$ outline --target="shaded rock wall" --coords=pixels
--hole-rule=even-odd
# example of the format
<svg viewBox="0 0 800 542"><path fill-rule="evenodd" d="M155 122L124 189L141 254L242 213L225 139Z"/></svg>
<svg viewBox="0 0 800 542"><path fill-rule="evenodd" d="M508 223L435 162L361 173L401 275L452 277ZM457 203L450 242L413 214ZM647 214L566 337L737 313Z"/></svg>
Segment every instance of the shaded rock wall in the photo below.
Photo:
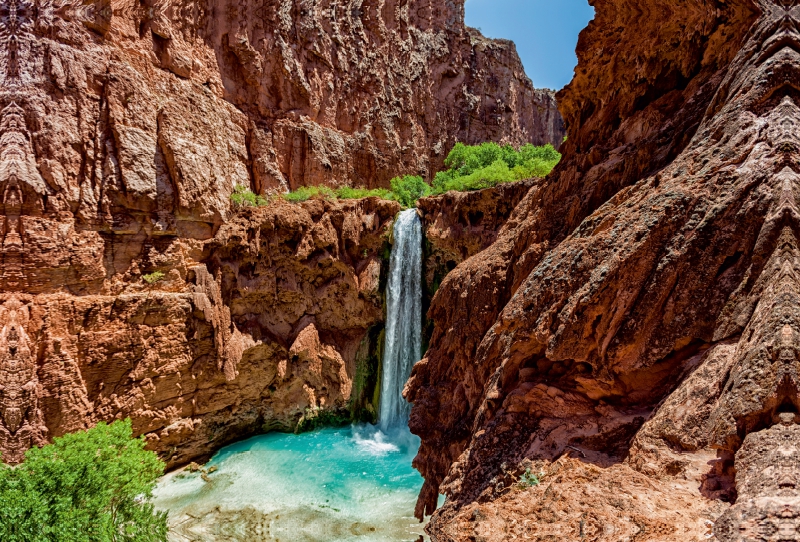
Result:
<svg viewBox="0 0 800 542"><path fill-rule="evenodd" d="M426 244L424 270L426 286L432 297L446 275L459 264L489 247L496 241L498 233L520 201L531 188L540 182L537 178L518 182L498 185L494 188L470 192L452 192L419 200L418 209L424 223Z"/></svg>
<svg viewBox="0 0 800 542"><path fill-rule="evenodd" d="M516 534L585 533L591 524L594 539L698 540L715 535L721 540L797 539L794 440L798 408L797 307L797 86L800 10L795 1L643 3L596 1L597 17L580 37L578 76L561 95L561 107L570 130L564 160L546 181L526 194L490 248L457 267L443 282L428 314L436 322L430 348L407 384L406 396L415 403L410 426L424 440L415 464L426 477L417 513L432 512L438 490L450 497L428 527L438 540L461 540L503 532ZM627 500L619 494L637 494L641 482L666 494L660 510L646 498ZM541 468L543 492L516 483L531 461ZM679 512L683 517L654 527L652 520ZM576 503L567 515L552 514L562 502ZM605 470L564 465L564 457Z"/></svg>

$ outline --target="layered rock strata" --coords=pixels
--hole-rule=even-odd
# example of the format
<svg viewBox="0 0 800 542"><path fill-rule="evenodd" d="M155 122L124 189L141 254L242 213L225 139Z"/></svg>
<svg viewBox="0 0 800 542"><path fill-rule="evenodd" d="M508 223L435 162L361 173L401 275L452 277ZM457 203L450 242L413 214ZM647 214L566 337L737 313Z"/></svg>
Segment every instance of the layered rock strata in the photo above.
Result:
<svg viewBox="0 0 800 542"><path fill-rule="evenodd" d="M798 396L798 314L799 150L800 6L793 0L717 2L630 2L596 0L596 18L580 38L577 76L560 98L570 131L564 159L552 176L529 191L488 249L460 265L444 281L428 313L436 324L428 353L415 368L405 394L414 404L410 428L424 440L415 464L427 478L416 513L433 512L438 491L449 495L428 528L437 540L496 540L536 535L604 540L773 540L798 540L795 455Z"/></svg>
<svg viewBox="0 0 800 542"><path fill-rule="evenodd" d="M561 143L564 128L552 92L533 89L510 42L488 40L464 25L464 2L342 2L319 1L215 2L8 0L0 11L0 317L0 451L6 461L19 462L27 448L100 421L131 416L136 430L173 465L204 457L232 439L271 429L290 429L324 410L369 409L375 402L368 396L382 320L381 275L388 228L399 207L392 202L310 202L297 206L276 202L266 210L238 212L229 199L237 185L265 195L305 185L386 186L391 176L406 173L432 175L454 142Z"/></svg>

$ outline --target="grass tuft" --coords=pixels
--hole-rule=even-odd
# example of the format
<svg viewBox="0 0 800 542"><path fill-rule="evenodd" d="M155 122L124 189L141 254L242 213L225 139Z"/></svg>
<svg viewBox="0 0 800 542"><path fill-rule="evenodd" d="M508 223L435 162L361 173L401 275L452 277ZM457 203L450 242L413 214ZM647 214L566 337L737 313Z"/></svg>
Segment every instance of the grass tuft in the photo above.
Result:
<svg viewBox="0 0 800 542"><path fill-rule="evenodd" d="M253 193L248 187L241 185L237 185L234 189L234 193L229 197L235 206L240 208L249 207L259 207L268 205L269 200L263 196Z"/></svg>
<svg viewBox="0 0 800 542"><path fill-rule="evenodd" d="M148 274L143 275L142 278L147 284L152 285L162 280L165 276L164 272L159 271L155 271L155 272Z"/></svg>

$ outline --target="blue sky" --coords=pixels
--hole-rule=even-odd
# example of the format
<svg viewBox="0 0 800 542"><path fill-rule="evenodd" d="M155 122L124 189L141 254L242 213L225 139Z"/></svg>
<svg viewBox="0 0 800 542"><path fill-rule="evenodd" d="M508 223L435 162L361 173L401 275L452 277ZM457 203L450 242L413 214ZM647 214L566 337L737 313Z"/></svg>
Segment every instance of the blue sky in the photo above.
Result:
<svg viewBox="0 0 800 542"><path fill-rule="evenodd" d="M466 24L478 28L488 37L510 39L515 42L527 73L537 88L545 87L558 90L567 84L572 78L577 59L574 52L579 32L586 26L594 14L593 8L589 6L587 0L466 0Z"/></svg>

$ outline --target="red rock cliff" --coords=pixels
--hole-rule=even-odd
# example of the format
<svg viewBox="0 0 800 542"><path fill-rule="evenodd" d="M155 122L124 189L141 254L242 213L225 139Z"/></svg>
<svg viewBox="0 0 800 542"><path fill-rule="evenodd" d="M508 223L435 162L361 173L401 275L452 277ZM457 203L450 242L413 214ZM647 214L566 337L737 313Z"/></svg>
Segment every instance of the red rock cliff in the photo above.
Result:
<svg viewBox="0 0 800 542"><path fill-rule="evenodd" d="M266 209L236 213L229 198L237 184L264 193L317 184L380 186L399 173L432 174L455 141L561 142L563 129L552 92L533 89L510 42L488 40L463 25L463 2L328 2L322 1L212 2L8 0L0 18L0 259L0 442L4 460L19 462L26 448L103 420L127 417L173 465L206 455L232 439L273 428L289 428L323 408L342 409L361 399L369 376L358 371L375 350L374 328L383 320L379 290L386 231L400 206L386 201L275 203Z"/></svg>
<svg viewBox="0 0 800 542"><path fill-rule="evenodd" d="M579 539L602 540L742 540L797 539L797 424L800 409L798 283L797 75L800 68L800 8L795 1L684 2L596 0L596 18L580 37L577 76L559 98L569 131L564 161L546 181L530 189L490 248L458 266L443 282L428 315L436 322L430 349L415 369L405 394L415 403L410 426L424 441L415 463L426 478L417 514L433 511L439 490L449 495L428 528L437 540Z"/></svg>

